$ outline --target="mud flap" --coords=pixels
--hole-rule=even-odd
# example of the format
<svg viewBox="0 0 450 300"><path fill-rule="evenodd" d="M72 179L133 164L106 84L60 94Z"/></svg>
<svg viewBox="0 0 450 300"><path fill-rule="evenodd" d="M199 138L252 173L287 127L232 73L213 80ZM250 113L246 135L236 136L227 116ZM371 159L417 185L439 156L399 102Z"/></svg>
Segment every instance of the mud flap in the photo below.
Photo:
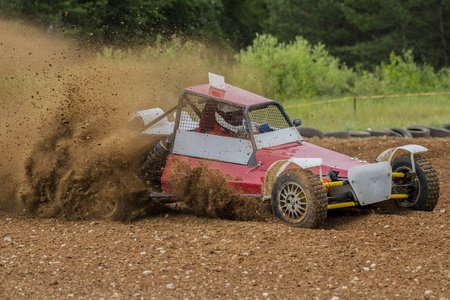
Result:
<svg viewBox="0 0 450 300"><path fill-rule="evenodd" d="M428 151L428 149L422 146L413 144L409 144L411 145L400 146L402 147L397 147L386 150L379 155L375 161L377 162L386 161L390 163L393 157L397 150L404 150L410 152L411 162L412 168L414 173L416 173L414 159L414 154L416 153L420 153Z"/></svg>
<svg viewBox="0 0 450 300"><path fill-rule="evenodd" d="M386 161L390 163L390 162L396 151L400 150L404 150L410 152L412 158L415 153L420 153L428 151L428 149L422 146L418 145L410 144L411 145L406 145L398 147L388 149L383 152L379 155L375 161L378 162Z"/></svg>
<svg viewBox="0 0 450 300"><path fill-rule="evenodd" d="M361 206L367 205L383 201L389 199L391 194L392 170L390 165L387 161L374 164L361 166L350 168L348 172L348 179L357 200Z"/></svg>

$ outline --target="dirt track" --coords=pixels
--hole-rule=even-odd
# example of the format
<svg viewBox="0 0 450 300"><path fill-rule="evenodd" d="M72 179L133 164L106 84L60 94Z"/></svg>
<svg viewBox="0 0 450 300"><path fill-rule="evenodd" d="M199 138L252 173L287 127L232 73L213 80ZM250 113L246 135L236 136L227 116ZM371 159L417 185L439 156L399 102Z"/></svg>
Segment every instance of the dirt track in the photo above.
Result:
<svg viewBox="0 0 450 300"><path fill-rule="evenodd" d="M417 143L430 148L427 156L436 168L441 181L441 199L433 213L404 210L397 210L390 213L385 208L351 209L330 212L324 229L319 230L296 229L285 225L273 218L266 222L243 222L203 218L172 212L139 220L130 224L123 224L106 221L67 221L56 219L30 218L4 213L0 214L2 233L0 248L0 294L9 298L29 297L40 298L134 298L138 299L165 298L245 298L274 299L278 298L363 299L395 298L402 299L448 299L450 295L449 193L450 185L446 180L450 175L448 158L450 139L422 139L416 140L371 138L346 140L326 139L310 139L315 143L360 158L371 160L385 148L408 143Z"/></svg>

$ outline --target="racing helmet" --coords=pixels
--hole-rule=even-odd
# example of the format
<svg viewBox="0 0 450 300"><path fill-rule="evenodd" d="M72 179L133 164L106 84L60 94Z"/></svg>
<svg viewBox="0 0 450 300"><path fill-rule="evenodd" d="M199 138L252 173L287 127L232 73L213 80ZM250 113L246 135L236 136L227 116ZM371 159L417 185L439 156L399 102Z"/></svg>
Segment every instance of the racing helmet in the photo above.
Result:
<svg viewBox="0 0 450 300"><path fill-rule="evenodd" d="M237 133L238 129L243 128L243 111L240 107L229 104L223 103L219 103L216 110L215 115L218 125L225 129L234 133Z"/></svg>

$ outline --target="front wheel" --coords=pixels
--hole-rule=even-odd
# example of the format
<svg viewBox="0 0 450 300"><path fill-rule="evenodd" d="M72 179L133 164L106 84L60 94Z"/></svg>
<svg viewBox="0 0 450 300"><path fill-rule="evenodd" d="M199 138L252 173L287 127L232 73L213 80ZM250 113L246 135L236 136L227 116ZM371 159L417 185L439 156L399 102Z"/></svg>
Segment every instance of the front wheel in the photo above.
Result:
<svg viewBox="0 0 450 300"><path fill-rule="evenodd" d="M393 189L392 194L407 194L409 198L401 199L396 199L397 206L423 211L432 211L437 204L439 197L439 182L437 174L430 162L422 156L418 155L414 155L416 173L414 175L410 156L400 156L394 159L392 163L392 171L398 173L402 173L406 176L402 178L393 178Z"/></svg>
<svg viewBox="0 0 450 300"><path fill-rule="evenodd" d="M318 177L308 170L302 169L291 169L281 174L274 184L272 192L272 208L276 216L285 222L296 227L307 228L316 228L320 226L326 218L327 210L327 201L326 192Z"/></svg>

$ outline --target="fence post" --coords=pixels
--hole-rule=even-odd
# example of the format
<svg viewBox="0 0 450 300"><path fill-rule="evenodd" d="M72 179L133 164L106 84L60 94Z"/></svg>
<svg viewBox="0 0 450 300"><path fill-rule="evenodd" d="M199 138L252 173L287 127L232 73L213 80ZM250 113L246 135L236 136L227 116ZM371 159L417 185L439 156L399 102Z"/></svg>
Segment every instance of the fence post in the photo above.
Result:
<svg viewBox="0 0 450 300"><path fill-rule="evenodd" d="M354 96L353 101L353 109L355 115L356 113L356 96Z"/></svg>

